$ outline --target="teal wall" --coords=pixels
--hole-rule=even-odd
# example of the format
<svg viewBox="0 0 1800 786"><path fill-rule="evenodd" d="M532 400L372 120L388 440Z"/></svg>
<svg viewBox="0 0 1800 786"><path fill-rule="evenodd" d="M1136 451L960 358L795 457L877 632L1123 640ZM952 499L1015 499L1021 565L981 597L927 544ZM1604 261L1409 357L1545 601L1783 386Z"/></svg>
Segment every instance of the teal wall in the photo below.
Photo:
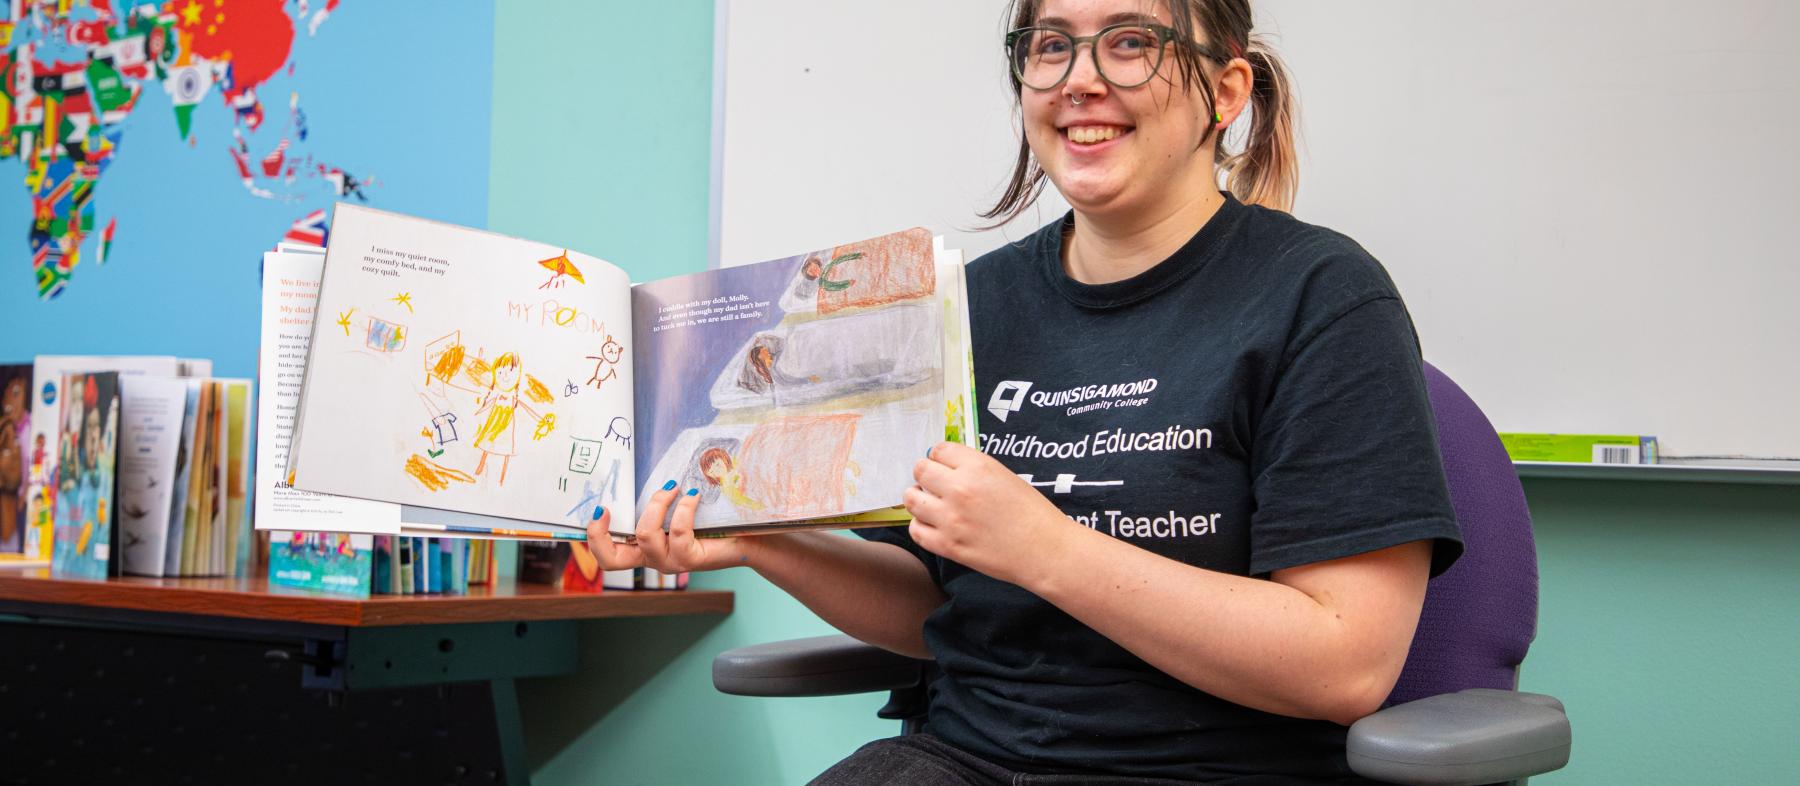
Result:
<svg viewBox="0 0 1800 786"><path fill-rule="evenodd" d="M573 248L623 267L639 282L706 268L712 76L712 0L672 0L656 3L603 3L558 0L496 3L488 223L494 231Z"/></svg>
<svg viewBox="0 0 1800 786"><path fill-rule="evenodd" d="M1800 679L1794 667L1800 633L1800 488L1709 484L1532 480L1525 484L1537 529L1542 593L1539 634L1523 671L1522 688L1557 696L1567 705L1576 741L1568 768L1533 780L1534 784L1791 783L1800 775ZM781 700L728 697L711 690L709 664L713 654L739 645L832 632L806 610L748 571L697 578L697 585L737 591L737 611L726 620L644 620L590 624L583 633L583 672L573 677L521 683L529 757L539 786L585 784L802 783L867 740L897 733L898 724L873 717L884 696Z"/></svg>
<svg viewBox="0 0 1800 786"><path fill-rule="evenodd" d="M1522 671L1523 689L1555 695L1567 705L1574 733L1573 760L1562 773L1532 780L1546 784L1675 783L1793 783L1800 774L1800 674L1794 665L1800 650L1800 487L1669 483L1533 480L1526 483L1538 537L1541 592L1539 634Z"/></svg>
<svg viewBox="0 0 1800 786"><path fill-rule="evenodd" d="M639 282L706 268L714 13L712 0L628 4L555 1L496 3L488 227L496 231L575 248L617 264ZM803 608L747 571L695 578L695 585L736 590L738 611L726 618L623 620L587 624L582 631L582 669L574 676L518 684L530 765L538 784L649 783L800 783L866 740L896 731L897 724L873 717L882 700L870 696L774 702L718 696L710 686L710 659L715 652L764 640L831 632Z"/></svg>
<svg viewBox="0 0 1800 786"><path fill-rule="evenodd" d="M1799 774L1800 681L1793 666L1800 639L1800 488L1663 483L1534 480L1526 483L1539 537L1542 596L1539 636L1524 670L1523 688L1557 695L1567 704L1575 731L1574 759L1566 770L1533 781L1549 784L1787 782ZM578 248L623 266L641 281L705 268L713 24L711 0L634 4L559 1L502 4L496 9L489 223L494 230ZM730 617L604 621L584 625L581 670L573 676L519 683L529 762L537 784L801 783L871 738L897 733L898 724L873 717L884 696L775 700L722 696L710 687L710 660L717 652L741 645L832 632L804 608L742 569L695 578L695 586L735 590L738 608Z"/></svg>
<svg viewBox="0 0 1800 786"><path fill-rule="evenodd" d="M712 690L710 661L717 652L748 644L835 632L783 593L744 568L695 578L694 586L734 590L737 610L730 617L604 621L584 625L581 638L581 672L569 677L519 682L528 760L538 786L609 784L800 784L869 740L898 733L899 723L874 717L886 695L775 700L726 696Z"/></svg>

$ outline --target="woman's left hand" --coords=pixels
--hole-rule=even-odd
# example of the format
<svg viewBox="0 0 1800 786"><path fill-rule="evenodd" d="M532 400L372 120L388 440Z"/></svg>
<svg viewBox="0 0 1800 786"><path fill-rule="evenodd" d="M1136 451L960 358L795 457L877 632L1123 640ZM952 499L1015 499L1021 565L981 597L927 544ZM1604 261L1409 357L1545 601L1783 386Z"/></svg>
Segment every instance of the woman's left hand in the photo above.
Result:
<svg viewBox="0 0 1800 786"><path fill-rule="evenodd" d="M1035 488L992 457L966 445L941 442L914 466L915 486L906 490L903 503L914 518L908 534L926 550L1002 581L1021 585L1028 566L1045 564L1043 559L1062 548L1062 540L1080 525L1068 518Z"/></svg>

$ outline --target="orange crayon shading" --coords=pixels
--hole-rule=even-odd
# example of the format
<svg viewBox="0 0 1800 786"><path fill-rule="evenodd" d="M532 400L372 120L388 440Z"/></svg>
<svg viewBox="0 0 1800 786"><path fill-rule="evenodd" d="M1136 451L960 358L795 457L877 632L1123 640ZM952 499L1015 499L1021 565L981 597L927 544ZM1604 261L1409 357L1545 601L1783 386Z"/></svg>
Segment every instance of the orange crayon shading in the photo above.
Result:
<svg viewBox="0 0 1800 786"><path fill-rule="evenodd" d="M405 472L431 491L440 491L448 487L450 481L473 483L474 477L459 470L447 468L413 454L405 464Z"/></svg>
<svg viewBox="0 0 1800 786"><path fill-rule="evenodd" d="M489 374L491 367L486 361L478 357L469 361L465 369L466 375L476 386L487 387L490 383Z"/></svg>
<svg viewBox="0 0 1800 786"><path fill-rule="evenodd" d="M530 375L526 375L526 394L529 399L537 403L546 404L552 403L554 399L549 389L538 379Z"/></svg>
<svg viewBox="0 0 1800 786"><path fill-rule="evenodd" d="M443 351L432 368L431 375L447 384L461 367L464 359L465 351L461 344L454 344Z"/></svg>

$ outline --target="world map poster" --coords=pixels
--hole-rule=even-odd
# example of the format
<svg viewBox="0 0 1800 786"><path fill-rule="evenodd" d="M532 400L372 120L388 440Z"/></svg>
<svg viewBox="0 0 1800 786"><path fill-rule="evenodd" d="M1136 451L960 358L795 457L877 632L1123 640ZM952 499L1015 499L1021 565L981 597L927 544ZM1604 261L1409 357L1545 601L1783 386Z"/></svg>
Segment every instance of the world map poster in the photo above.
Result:
<svg viewBox="0 0 1800 786"><path fill-rule="evenodd" d="M486 223L492 77L492 4L465 0L173 0L156 4L116 0L7 0L0 7L0 315L0 358L48 353L148 353L211 357L222 374L246 375L254 366L260 255L280 242L325 244L331 203L344 200L477 227Z"/></svg>

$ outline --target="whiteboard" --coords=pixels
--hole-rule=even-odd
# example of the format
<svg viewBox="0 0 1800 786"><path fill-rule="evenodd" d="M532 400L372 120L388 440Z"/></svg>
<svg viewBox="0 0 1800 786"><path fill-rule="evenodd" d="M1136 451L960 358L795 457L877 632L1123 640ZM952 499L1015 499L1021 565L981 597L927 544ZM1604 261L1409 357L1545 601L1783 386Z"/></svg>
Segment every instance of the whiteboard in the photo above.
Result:
<svg viewBox="0 0 1800 786"><path fill-rule="evenodd" d="M1800 258L1785 242L1800 206L1800 4L1767 0L1527 0L1505 4L1411 0L1258 0L1258 23L1291 65L1302 104L1302 179L1296 215L1355 237L1388 267L1410 307L1428 359L1463 385L1501 431L1656 434L1668 455L1800 458ZM973 256L1033 230L1066 208L1052 196L1011 228L971 231L1010 171L1016 134L999 41L1005 25L997 0L925 0L901 4L737 0L725 22L718 245L725 264L753 261L915 224L930 227Z"/></svg>

